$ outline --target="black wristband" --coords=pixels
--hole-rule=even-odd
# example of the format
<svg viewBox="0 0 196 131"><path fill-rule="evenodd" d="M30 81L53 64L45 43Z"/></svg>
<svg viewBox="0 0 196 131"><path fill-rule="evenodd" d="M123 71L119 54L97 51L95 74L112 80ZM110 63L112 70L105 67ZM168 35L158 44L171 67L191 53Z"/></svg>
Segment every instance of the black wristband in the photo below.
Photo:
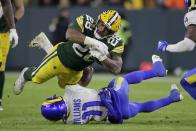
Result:
<svg viewBox="0 0 196 131"><path fill-rule="evenodd" d="M18 21L16 17L14 17L14 18L15 23L19 22Z"/></svg>

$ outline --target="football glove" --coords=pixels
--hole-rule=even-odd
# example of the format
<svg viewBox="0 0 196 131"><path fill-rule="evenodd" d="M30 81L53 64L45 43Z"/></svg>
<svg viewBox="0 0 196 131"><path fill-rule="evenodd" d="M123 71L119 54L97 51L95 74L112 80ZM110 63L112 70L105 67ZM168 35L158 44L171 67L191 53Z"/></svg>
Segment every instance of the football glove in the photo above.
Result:
<svg viewBox="0 0 196 131"><path fill-rule="evenodd" d="M88 46L89 48L93 49L93 48L101 50L103 52L107 53L108 52L108 48L105 44L105 43L102 42L93 38L87 36L86 38L85 36L85 39L84 44Z"/></svg>
<svg viewBox="0 0 196 131"><path fill-rule="evenodd" d="M100 62L104 61L107 57L108 56L104 53L94 48L90 49L90 55L94 57L95 58L97 58Z"/></svg>
<svg viewBox="0 0 196 131"><path fill-rule="evenodd" d="M168 45L169 44L165 41L160 40L158 43L157 50L157 51L161 52L165 52Z"/></svg>
<svg viewBox="0 0 196 131"><path fill-rule="evenodd" d="M16 30L17 29L12 28L14 29L10 29L10 41L12 48L15 48L18 44L18 36Z"/></svg>

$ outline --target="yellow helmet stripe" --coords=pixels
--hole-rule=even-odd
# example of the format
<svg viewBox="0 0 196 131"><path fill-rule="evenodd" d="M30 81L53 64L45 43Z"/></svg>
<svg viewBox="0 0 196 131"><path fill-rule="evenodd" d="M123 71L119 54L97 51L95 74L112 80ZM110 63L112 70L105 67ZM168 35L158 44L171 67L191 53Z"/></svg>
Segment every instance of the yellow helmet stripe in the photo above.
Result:
<svg viewBox="0 0 196 131"><path fill-rule="evenodd" d="M58 97L58 98L51 100L46 101L41 105L46 105L57 102L62 100L62 97Z"/></svg>
<svg viewBox="0 0 196 131"><path fill-rule="evenodd" d="M195 6L195 0L191 0L191 7L190 5L191 8Z"/></svg>

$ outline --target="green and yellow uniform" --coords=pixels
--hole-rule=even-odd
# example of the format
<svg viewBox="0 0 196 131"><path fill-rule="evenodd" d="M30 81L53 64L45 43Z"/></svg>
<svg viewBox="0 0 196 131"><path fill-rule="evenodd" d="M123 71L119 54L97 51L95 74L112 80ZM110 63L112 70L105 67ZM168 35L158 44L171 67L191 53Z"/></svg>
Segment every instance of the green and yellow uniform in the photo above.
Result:
<svg viewBox="0 0 196 131"><path fill-rule="evenodd" d="M59 80L59 84L62 88L63 87L68 84L76 84L81 79L83 70L85 68L92 64L96 60L90 56L89 49L84 45L79 44L70 41L66 42L60 43L54 47L53 48L51 52L46 56L41 65L37 68L36 69L33 74L32 81L37 83L41 83L56 75L58 76ZM82 16L75 18L77 19L70 24L70 28L72 28L82 33L87 36L94 38L94 33L95 27L94 29L95 21L90 16L86 15L82 15ZM122 40L118 37L116 35L112 35L112 36L105 38L101 40L100 41L104 42L108 47L111 56L117 55L121 55L123 53L124 47Z"/></svg>
<svg viewBox="0 0 196 131"><path fill-rule="evenodd" d="M65 42L67 43L60 44L57 50L59 51L57 51L59 58L64 65L75 70L80 71L93 63L95 59L93 59L90 55L88 47L87 47L84 45L80 45L76 43L70 42ZM79 17L74 21L74 22L70 24L70 28L72 28L82 33L87 36L94 38L94 28L95 22L92 17L91 17L87 15L83 15ZM100 40L108 46L108 51L109 51L111 55L120 55L123 53L124 47L123 43L121 39L115 35L112 35L112 36L105 38L102 40Z"/></svg>
<svg viewBox="0 0 196 131"><path fill-rule="evenodd" d="M3 16L3 12L1 4L0 5L0 64L1 62L0 67L0 71L4 71L5 70L5 66L7 58L8 52L9 52L10 44L9 34L9 30L5 17Z"/></svg>

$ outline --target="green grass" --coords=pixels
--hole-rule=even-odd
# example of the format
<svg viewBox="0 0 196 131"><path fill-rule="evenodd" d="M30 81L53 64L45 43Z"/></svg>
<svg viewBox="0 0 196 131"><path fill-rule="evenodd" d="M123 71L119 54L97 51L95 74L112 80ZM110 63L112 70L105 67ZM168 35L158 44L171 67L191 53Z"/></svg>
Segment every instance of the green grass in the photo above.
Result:
<svg viewBox="0 0 196 131"><path fill-rule="evenodd" d="M37 131L60 131L65 130L70 131L74 130L81 131L142 131L154 131L152 130L161 131L196 131L196 104L184 90L179 86L181 91L185 98L182 102L176 103L152 113L144 113L137 116L131 119L124 121L124 124L118 125L111 124L107 123L97 123L93 122L87 125L64 125L61 121L55 122L51 122L46 120L41 116L40 111L40 106L45 98L55 94L59 95L63 95L64 91L58 87L57 83L55 78L41 85L31 84L33 83L27 83L23 93L18 96L13 95L12 90L13 84L18 74L16 73L7 73L6 77L6 81L4 91L4 99L3 103L4 107L4 111L0 113L0 131L24 131L28 130ZM134 85L131 86L130 96L130 100L139 102L156 99L167 96L170 88L170 83L178 83L179 78L171 77L165 78L157 78L152 80L146 81L140 84ZM95 74L93 79L89 86L93 88L98 88L106 86L108 81L113 77L111 75L107 75Z"/></svg>

